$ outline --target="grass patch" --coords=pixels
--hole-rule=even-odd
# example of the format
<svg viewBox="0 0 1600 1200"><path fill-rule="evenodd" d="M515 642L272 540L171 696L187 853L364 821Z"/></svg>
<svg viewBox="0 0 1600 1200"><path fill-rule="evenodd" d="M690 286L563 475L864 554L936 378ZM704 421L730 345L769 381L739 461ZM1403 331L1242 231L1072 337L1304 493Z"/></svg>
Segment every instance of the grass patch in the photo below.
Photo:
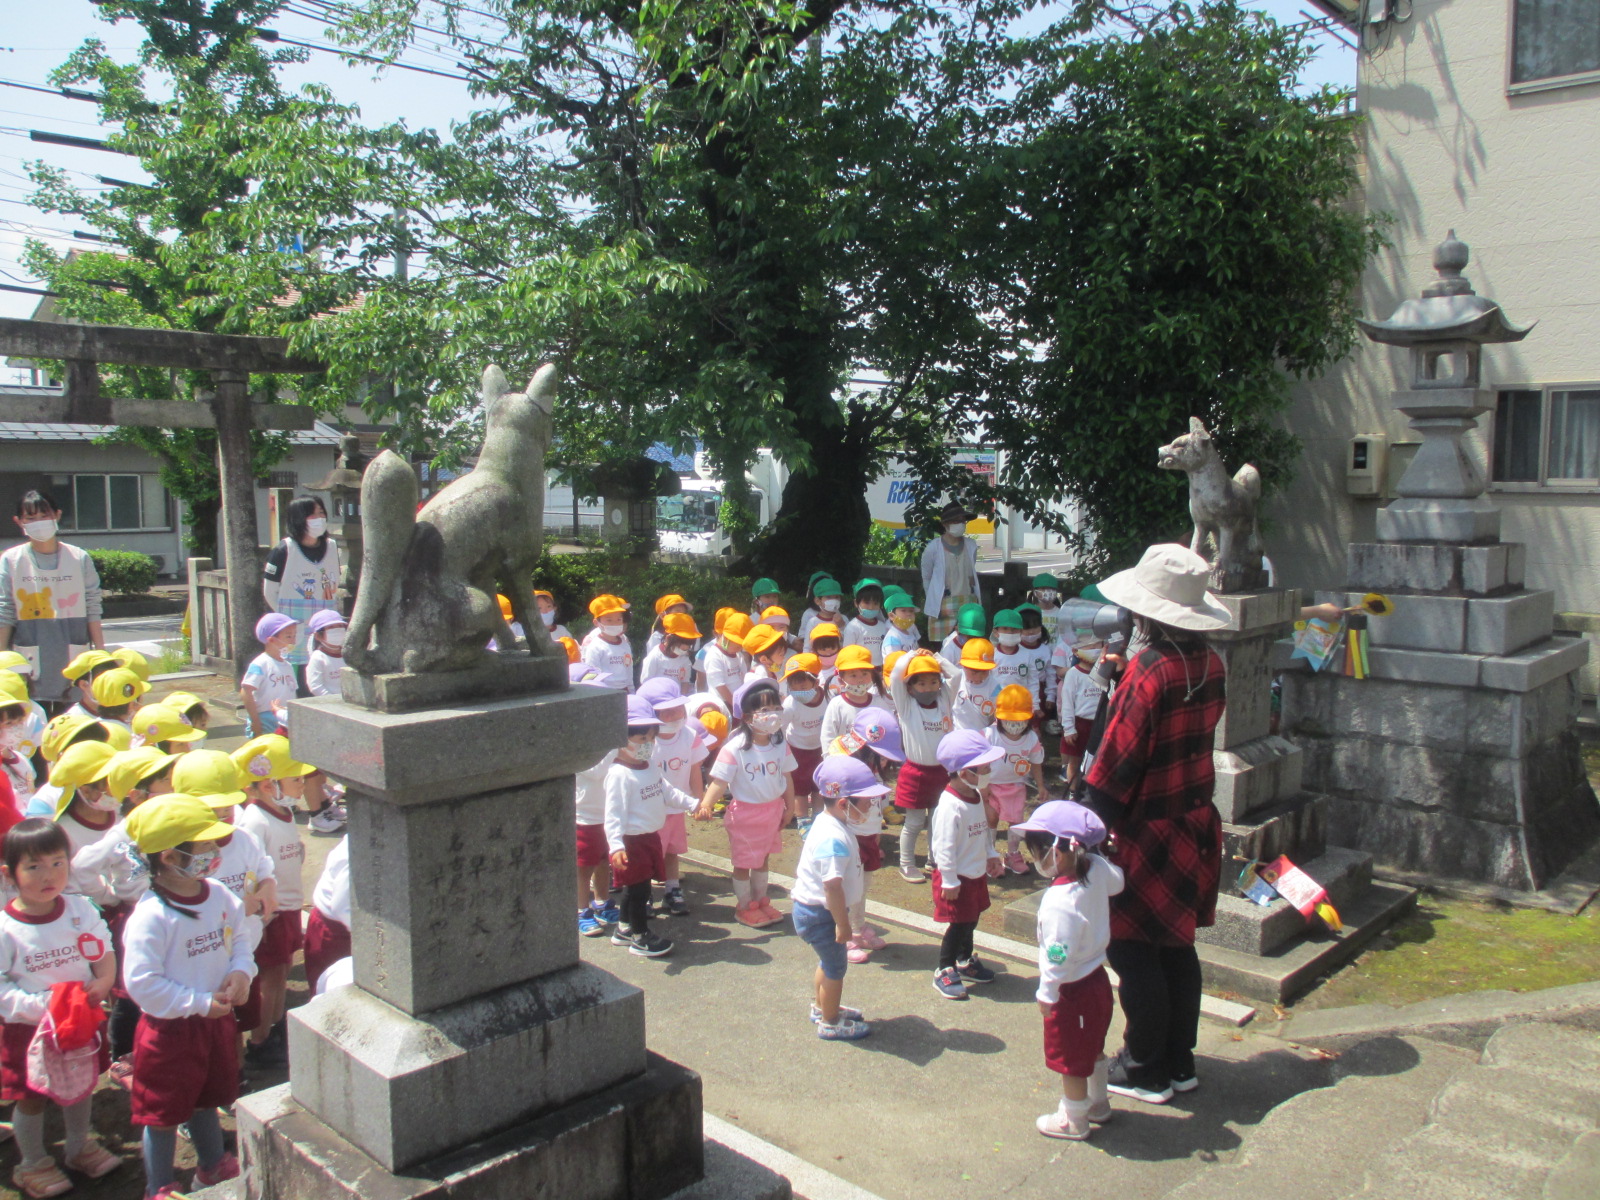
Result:
<svg viewBox="0 0 1600 1200"><path fill-rule="evenodd" d="M151 666L152 674L169 674L188 669L191 664L189 648L186 644L180 647L167 647L159 657L152 661Z"/></svg>
<svg viewBox="0 0 1600 1200"><path fill-rule="evenodd" d="M1414 913L1388 931L1369 951L1295 1003L1298 1009L1310 1009L1372 1003L1403 1005L1445 995L1492 989L1525 992L1600 979L1600 921L1593 907L1574 917L1537 910L1526 910L1424 895Z"/></svg>

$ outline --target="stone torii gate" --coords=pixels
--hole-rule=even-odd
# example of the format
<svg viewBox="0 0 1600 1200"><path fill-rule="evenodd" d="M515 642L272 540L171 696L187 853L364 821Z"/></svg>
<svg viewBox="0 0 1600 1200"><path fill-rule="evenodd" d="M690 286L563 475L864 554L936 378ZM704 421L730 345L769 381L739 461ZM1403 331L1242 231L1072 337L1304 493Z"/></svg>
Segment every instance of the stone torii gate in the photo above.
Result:
<svg viewBox="0 0 1600 1200"><path fill-rule="evenodd" d="M234 660L241 670L253 655L254 624L263 605L257 558L257 510L249 434L252 429L299 430L312 429L316 414L310 407L252 402L248 393L249 373L311 373L325 370L323 363L289 356L287 339L149 328L0 319L0 353L38 360L62 360L65 365L62 389L8 389L0 399L0 420L16 422L217 429L225 563L228 573L230 629ZM111 398L101 395L98 367L102 364L209 371L214 385L211 397L200 402Z"/></svg>

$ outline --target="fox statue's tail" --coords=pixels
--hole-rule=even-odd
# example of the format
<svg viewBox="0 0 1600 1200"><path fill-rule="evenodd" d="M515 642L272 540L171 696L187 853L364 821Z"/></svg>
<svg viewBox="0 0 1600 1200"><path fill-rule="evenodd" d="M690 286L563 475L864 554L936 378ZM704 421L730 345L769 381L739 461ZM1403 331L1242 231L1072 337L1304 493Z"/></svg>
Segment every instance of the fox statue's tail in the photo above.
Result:
<svg viewBox="0 0 1600 1200"><path fill-rule="evenodd" d="M354 669L370 675L378 669L379 648L371 645L376 621L396 596L415 527L419 498L419 487L413 469L395 452L385 449L365 470L361 487L363 554L357 597L351 614L344 657Z"/></svg>

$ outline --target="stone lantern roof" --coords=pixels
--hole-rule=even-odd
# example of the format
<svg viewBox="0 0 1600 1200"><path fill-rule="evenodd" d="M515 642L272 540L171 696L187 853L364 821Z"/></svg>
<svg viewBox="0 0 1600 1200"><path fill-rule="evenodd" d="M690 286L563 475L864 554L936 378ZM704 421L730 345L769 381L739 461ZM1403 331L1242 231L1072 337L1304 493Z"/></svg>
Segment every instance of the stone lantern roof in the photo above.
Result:
<svg viewBox="0 0 1600 1200"><path fill-rule="evenodd" d="M1356 320L1366 337L1378 343L1409 347L1442 341L1468 341L1479 345L1522 341L1534 326L1513 326L1497 303L1477 295L1462 273L1470 258L1469 248L1450 230L1445 241L1435 248L1433 262L1440 279L1424 289L1421 298L1404 300L1387 321Z"/></svg>

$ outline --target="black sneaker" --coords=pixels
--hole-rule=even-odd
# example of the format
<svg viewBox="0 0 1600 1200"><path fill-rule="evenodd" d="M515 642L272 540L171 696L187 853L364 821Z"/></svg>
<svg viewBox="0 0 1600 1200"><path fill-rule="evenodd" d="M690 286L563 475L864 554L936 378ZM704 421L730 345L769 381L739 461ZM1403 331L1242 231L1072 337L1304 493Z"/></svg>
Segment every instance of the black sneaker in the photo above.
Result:
<svg viewBox="0 0 1600 1200"><path fill-rule="evenodd" d="M1120 1052L1108 1062L1107 1087L1109 1092L1151 1104L1165 1104L1172 1098L1173 1090L1170 1084L1157 1088L1150 1085L1150 1081L1139 1083L1130 1079L1125 1054Z"/></svg>
<svg viewBox="0 0 1600 1200"><path fill-rule="evenodd" d="M653 958L665 956L671 953L674 944L669 940L651 931L630 937L628 948L630 954L642 957Z"/></svg>
<svg viewBox="0 0 1600 1200"><path fill-rule="evenodd" d="M681 887L667 889L663 897L661 905L662 910L669 915L681 917L689 915L690 910L685 900Z"/></svg>
<svg viewBox="0 0 1600 1200"><path fill-rule="evenodd" d="M1199 1080L1193 1073L1186 1076L1173 1075L1170 1082L1171 1089L1175 1093L1187 1093L1195 1091L1199 1085Z"/></svg>
<svg viewBox="0 0 1600 1200"><path fill-rule="evenodd" d="M278 1069L288 1066L288 1055L286 1046L269 1039L263 1043L248 1043L244 1056L244 1064L251 1069Z"/></svg>
<svg viewBox="0 0 1600 1200"><path fill-rule="evenodd" d="M610 938L611 945L627 948L633 944L633 936L629 931L619 924L613 928Z"/></svg>
<svg viewBox="0 0 1600 1200"><path fill-rule="evenodd" d="M996 973L982 964L978 957L975 953L971 958L963 962L958 962L957 968L964 984L984 984L993 982L996 977Z"/></svg>

